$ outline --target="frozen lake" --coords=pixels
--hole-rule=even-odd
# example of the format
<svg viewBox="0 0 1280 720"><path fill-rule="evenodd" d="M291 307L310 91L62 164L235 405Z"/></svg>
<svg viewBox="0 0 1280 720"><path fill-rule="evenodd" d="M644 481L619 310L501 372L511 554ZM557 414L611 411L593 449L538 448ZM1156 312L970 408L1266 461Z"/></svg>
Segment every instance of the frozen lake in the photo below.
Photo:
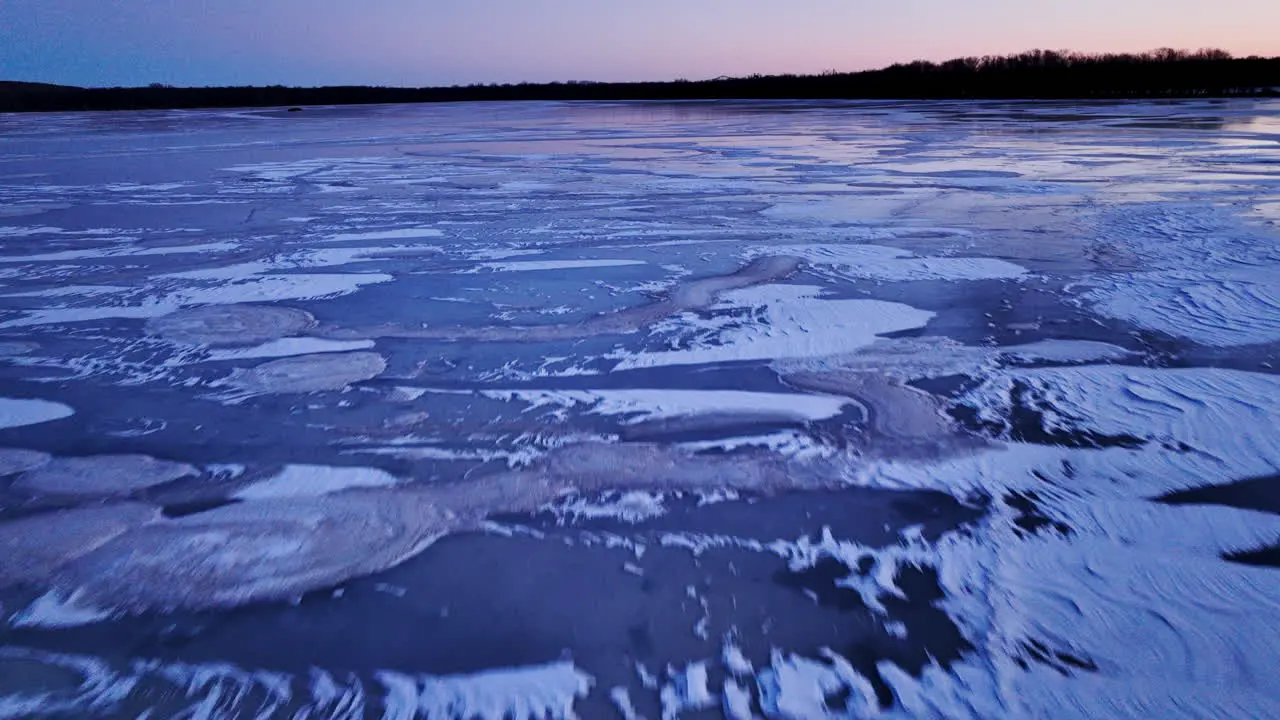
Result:
<svg viewBox="0 0 1280 720"><path fill-rule="evenodd" d="M483 104L0 116L0 717L366 718L829 717L1280 717L1280 556L1280 101L1159 103L871 103Z"/></svg>

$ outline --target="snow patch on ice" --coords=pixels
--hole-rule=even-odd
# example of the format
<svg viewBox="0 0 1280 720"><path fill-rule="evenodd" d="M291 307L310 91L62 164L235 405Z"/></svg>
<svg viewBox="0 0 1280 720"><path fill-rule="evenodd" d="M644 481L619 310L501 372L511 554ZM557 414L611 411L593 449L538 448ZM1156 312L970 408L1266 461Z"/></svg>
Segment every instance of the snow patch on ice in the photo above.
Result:
<svg viewBox="0 0 1280 720"><path fill-rule="evenodd" d="M165 717L287 717L362 718L375 713L386 720L574 720L574 704L589 693L595 680L569 662L490 670L466 675L444 676L414 675L390 671L375 672L373 682L353 674L314 668L305 676L235 666L227 663L187 664L145 659L123 663L90 656L60 654L5 645L0 648L0 676L38 669L44 681L36 688L13 687L0 683L0 718L135 714L142 708L154 708L158 697Z"/></svg>
<svg viewBox="0 0 1280 720"><path fill-rule="evenodd" d="M1203 345L1221 347L1273 342L1280 340L1280 285L1275 281L1280 274L1280 265L1211 271L1174 271L1130 274L1116 277L1109 281L1089 280L1087 284L1100 285L1082 296L1098 311L1107 316L1131 322L1138 326L1189 339Z"/></svg>
<svg viewBox="0 0 1280 720"><path fill-rule="evenodd" d="M354 351L373 348L376 343L372 340L363 340L343 341L304 337L297 338L282 338L259 345L245 348L225 348L209 350L209 361L220 361L287 357L303 355Z"/></svg>
<svg viewBox="0 0 1280 720"><path fill-rule="evenodd" d="M638 713L631 700L629 692L626 687L618 686L610 689L610 698L621 715L624 720L644 720L642 716Z"/></svg>
<svg viewBox="0 0 1280 720"><path fill-rule="evenodd" d="M336 234L321 238L322 241L334 242L349 241L363 241L436 237L442 237L445 233L438 228L430 227L416 227L387 230Z"/></svg>
<svg viewBox="0 0 1280 720"><path fill-rule="evenodd" d="M747 448L757 448L766 449L779 456L793 458L810 458L833 455L836 449L825 446L802 432L795 430L782 430L766 434L738 436L705 440L682 442L677 445L683 449L695 452L712 451L731 452Z"/></svg>
<svg viewBox="0 0 1280 720"><path fill-rule="evenodd" d="M1024 268L1006 261L991 258L955 257L922 257L900 249L871 245L803 244L799 245L782 245L750 251L747 256L782 254L799 256L811 264L817 272L847 279L871 279L889 281L1010 279L1022 278L1026 273Z"/></svg>
<svg viewBox="0 0 1280 720"><path fill-rule="evenodd" d="M50 590L39 597L26 608L12 617L9 622L15 627L28 627L57 628L74 627L97 622L112 617L112 612L84 604L81 591L74 591L68 596L57 590Z"/></svg>
<svg viewBox="0 0 1280 720"><path fill-rule="evenodd" d="M662 495L638 491L632 491L627 493L613 494L604 498L589 498L578 496L567 497L544 508L564 521L603 518L612 518L632 523L637 523L665 514Z"/></svg>
<svg viewBox="0 0 1280 720"><path fill-rule="evenodd" d="M8 428L39 424L68 417L74 414L74 410L70 407L61 403L37 399L21 399L0 397L0 428Z"/></svg>
<svg viewBox="0 0 1280 720"><path fill-rule="evenodd" d="M842 657L829 651L824 652L825 662L775 651L770 665L757 676L760 704L767 717L794 718L826 718L839 716L827 703L827 697L844 692L847 696L845 703L847 711L840 714L849 717L874 717L880 715L880 709L873 686L867 678L857 671Z"/></svg>
<svg viewBox="0 0 1280 720"><path fill-rule="evenodd" d="M445 677L416 677L394 672L381 672L376 675L386 689L384 717L397 719L452 720L461 717L477 720L571 720L576 717L573 710L574 703L589 692L594 682L592 677L579 670L569 661L549 665L487 671L467 676Z"/></svg>
<svg viewBox="0 0 1280 720"><path fill-rule="evenodd" d="M1209 506L1166 506L1148 499L1173 490L1272 474L1280 467L1280 439L1273 431L1280 408L1280 377L1226 370L1089 367L1005 371L966 398L993 424L1018 405L1041 415L1048 430L1133 436L1147 444L1133 449L1011 443L1004 449L932 464L884 463L853 473L852 481L875 486L941 489L961 497L974 492L1000 498L1013 491L1033 491L1041 511L1071 530L1069 537L1051 530L1029 535L1015 522L1016 514L1001 501L973 535L948 535L931 548L921 545L914 561L936 567L946 596L942 604L980 653L947 671L929 670L918 680L882 665L881 671L909 712L962 708L961 716L1052 713L1072 717L1130 717L1137 707L1187 717L1216 714L1223 707L1250 715L1278 704L1272 690L1260 681L1280 659L1280 633L1268 620L1280 607L1280 580L1272 570L1224 562L1222 553L1272 542L1280 533L1280 518L1264 513ZM1086 672L1065 663L1056 671L1027 655L1030 640L1050 649L1048 661L1064 655L1097 670Z"/></svg>
<svg viewBox="0 0 1280 720"><path fill-rule="evenodd" d="M250 485L234 493L232 497L242 500L257 500L271 498L300 497L313 497L333 493L352 488L389 487L398 484L398 479L386 472L377 468L309 465L288 465L278 474L268 479Z"/></svg>
<svg viewBox="0 0 1280 720"><path fill-rule="evenodd" d="M740 323L710 325L692 313L685 313L661 326L671 337L673 346L689 345L683 349L634 353L619 352L609 356L618 360L617 371L651 367L756 360L818 357L851 352L875 342L879 335L923 327L935 314L902 304L873 300L822 299L820 287L775 284L728 291L712 310L747 310L752 318Z"/></svg>
<svg viewBox="0 0 1280 720"><path fill-rule="evenodd" d="M708 686L708 670L706 661L692 662L682 670L668 668L669 681L661 688L660 695L663 720L677 720L684 712L708 709L715 706L715 698L710 692Z"/></svg>

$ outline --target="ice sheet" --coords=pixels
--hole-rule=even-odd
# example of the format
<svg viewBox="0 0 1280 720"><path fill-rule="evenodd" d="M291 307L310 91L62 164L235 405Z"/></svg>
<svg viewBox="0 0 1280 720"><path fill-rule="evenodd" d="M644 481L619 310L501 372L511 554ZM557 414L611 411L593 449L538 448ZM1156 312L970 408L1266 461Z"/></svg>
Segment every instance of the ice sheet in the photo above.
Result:
<svg viewBox="0 0 1280 720"><path fill-rule="evenodd" d="M804 717L1280 717L1273 687L1280 592L1271 563L1280 529L1268 485L1278 472L1279 186L1265 149L1276 146L1280 103L1234 101L431 105L54 115L0 117L1 182L0 411L0 537L4 622L19 626L0 647L0 716L556 717L608 713ZM514 569L559 558L589 578L559 573L548 591L504 599L530 622L517 661L456 610L495 600L503 581L441 559L452 544L489 549L475 559ZM447 635L453 662L498 670L448 678L414 669ZM326 647L351 648L338 668L298 674L249 668L268 649L280 666L308 668ZM618 574L634 586L589 615L563 611ZM165 661L128 657L110 637L164 643ZM374 642L381 622L424 629L418 645ZM819 521L832 505L857 497L856 528ZM776 594L798 602L785 613L747 611L750 600ZM943 527L934 511L954 504L968 519Z"/></svg>

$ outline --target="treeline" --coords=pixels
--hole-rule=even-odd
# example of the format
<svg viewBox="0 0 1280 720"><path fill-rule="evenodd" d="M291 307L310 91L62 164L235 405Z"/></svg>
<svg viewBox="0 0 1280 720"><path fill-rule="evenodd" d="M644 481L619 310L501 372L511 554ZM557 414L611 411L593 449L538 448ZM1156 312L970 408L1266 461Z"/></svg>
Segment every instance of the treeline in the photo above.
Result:
<svg viewBox="0 0 1280 720"><path fill-rule="evenodd" d="M1062 99L1280 96L1280 58L1235 58L1221 50L1183 51L1164 49L1140 54L1089 54L1035 50L1014 55L959 58L939 63L920 61L875 70L849 73L829 72L816 75L762 75L694 81L607 83L592 82L497 84L418 88L343 86L308 88L278 86L181 88L155 84L147 87L86 89L21 83L0 83L0 111L45 111L323 105L389 103L533 100L694 100L721 99Z"/></svg>

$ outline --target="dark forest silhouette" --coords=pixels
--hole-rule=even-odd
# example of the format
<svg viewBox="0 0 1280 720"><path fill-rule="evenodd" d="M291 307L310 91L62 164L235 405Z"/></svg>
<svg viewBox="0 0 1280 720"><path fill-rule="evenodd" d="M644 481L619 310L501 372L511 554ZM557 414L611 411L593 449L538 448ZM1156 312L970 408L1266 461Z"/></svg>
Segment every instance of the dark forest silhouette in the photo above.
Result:
<svg viewBox="0 0 1280 720"><path fill-rule="evenodd" d="M0 111L42 111L289 106L385 103L529 100L695 100L732 99L1070 99L1280 96L1280 58L1235 58L1221 50L1184 51L1163 49L1139 54L1090 54L1036 50L1013 55L959 58L939 63L920 61L875 70L849 73L829 72L816 75L762 75L694 81L606 83L590 82L495 84L418 88L343 86L304 88L279 86L178 88L160 84L134 88L82 88L32 83L0 82Z"/></svg>

